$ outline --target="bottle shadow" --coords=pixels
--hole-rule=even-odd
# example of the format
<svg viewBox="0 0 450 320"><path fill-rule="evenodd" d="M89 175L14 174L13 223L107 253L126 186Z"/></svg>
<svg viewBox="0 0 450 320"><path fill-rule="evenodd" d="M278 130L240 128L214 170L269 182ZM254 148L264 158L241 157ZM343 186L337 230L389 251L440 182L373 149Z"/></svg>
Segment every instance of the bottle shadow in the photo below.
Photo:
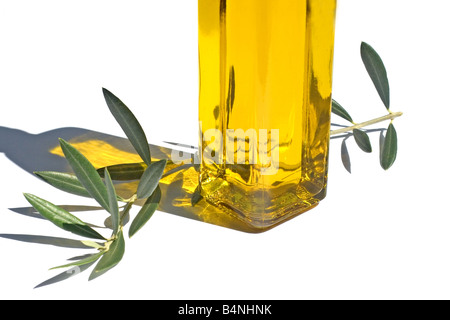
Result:
<svg viewBox="0 0 450 320"><path fill-rule="evenodd" d="M47 171L70 172L71 169L64 157L59 145L59 138L66 140L84 154L96 168L100 168L117 164L141 162L141 159L127 139L81 128L60 128L38 134L33 134L17 129L5 127L0 127L0 152L4 153L6 157L28 173L32 174L37 171ZM200 201L193 206L191 202L192 197L198 185L198 173L192 165L178 164L169 161L164 177L160 181L162 196L159 206L158 211L239 231L251 233L258 233L268 230L256 228L208 203L205 199ZM174 148L169 148L151 144L150 148L153 160L171 159L172 152L185 153L185 158L190 159L192 154L186 154L187 150L175 149L177 143L170 143ZM116 192L125 199L136 192L138 181L128 181L124 182L115 181ZM13 212L30 216L37 217L32 208L10 208ZM19 235L15 240L31 241L33 239L26 235ZM51 242L49 238L45 238L43 243ZM8 239L13 239L13 235L8 235Z"/></svg>

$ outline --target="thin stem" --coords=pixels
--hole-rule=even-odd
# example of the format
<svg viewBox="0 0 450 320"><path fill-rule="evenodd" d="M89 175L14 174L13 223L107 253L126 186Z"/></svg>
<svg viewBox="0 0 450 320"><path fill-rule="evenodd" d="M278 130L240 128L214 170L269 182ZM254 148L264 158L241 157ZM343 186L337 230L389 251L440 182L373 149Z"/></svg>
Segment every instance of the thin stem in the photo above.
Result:
<svg viewBox="0 0 450 320"><path fill-rule="evenodd" d="M354 134L350 132L347 133L343 133L339 135L335 135L330 138L331 139L349 138L350 137ZM381 132L383 132L387 130L386 128L380 128L376 129L371 129L365 130L366 133Z"/></svg>
<svg viewBox="0 0 450 320"><path fill-rule="evenodd" d="M391 113L385 116L381 117L361 123L353 125L354 126L346 127L341 129L333 130L330 133L331 136L340 134L352 131L355 129L359 129L365 127L378 123L389 120L393 121L392 120L403 115L403 113L401 112L394 112L396 113Z"/></svg>

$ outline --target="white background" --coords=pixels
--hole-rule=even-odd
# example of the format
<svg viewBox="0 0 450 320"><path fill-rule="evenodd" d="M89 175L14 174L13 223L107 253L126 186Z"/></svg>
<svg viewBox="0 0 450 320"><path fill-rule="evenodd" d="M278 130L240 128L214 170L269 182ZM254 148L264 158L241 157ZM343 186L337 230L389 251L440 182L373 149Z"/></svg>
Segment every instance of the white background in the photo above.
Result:
<svg viewBox="0 0 450 320"><path fill-rule="evenodd" d="M353 174L348 174L340 162L340 140L331 140L329 196L315 209L264 234L248 234L159 212L136 237L127 242L127 253L119 266L94 281L87 282L88 272L53 286L32 290L33 286L57 273L46 269L59 264L80 251L0 239L0 298L51 299L92 299L96 298L155 299L450 299L450 230L448 173L449 71L449 1L443 0L355 0L340 0L336 28L334 98L348 109L356 121L364 121L387 113L360 61L359 48L361 40L370 43L383 58L390 78L392 110L405 112L404 116L395 121L399 139L399 151L397 163L386 173L380 168L378 158L378 134L371 135L375 153L365 155L349 140ZM94 1L0 0L0 127L19 129L34 134L65 127L79 127L119 136L124 135L108 113L100 88L106 87L127 103L141 121L152 144L163 140L196 144L198 85L196 0ZM0 233L21 233L67 236L49 223L17 215L7 209L28 206L21 192L30 192L55 202L64 202L66 196L39 181L0 153ZM8 143L0 135L0 147Z"/></svg>

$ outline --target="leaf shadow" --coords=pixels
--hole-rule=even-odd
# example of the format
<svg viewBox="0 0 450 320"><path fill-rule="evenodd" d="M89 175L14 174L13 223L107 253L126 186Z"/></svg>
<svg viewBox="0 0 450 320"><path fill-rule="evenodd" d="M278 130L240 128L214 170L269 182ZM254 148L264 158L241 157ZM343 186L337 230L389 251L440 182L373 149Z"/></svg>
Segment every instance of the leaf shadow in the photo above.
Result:
<svg viewBox="0 0 450 320"><path fill-rule="evenodd" d="M20 214L29 217L43 220L47 220L33 207L20 207L16 208L9 208L12 212ZM80 212L99 211L103 211L104 209L100 207L95 206L75 205L57 205L61 208L67 211L72 212ZM89 223L86 223L87 226L95 228L104 228L104 227Z"/></svg>
<svg viewBox="0 0 450 320"><path fill-rule="evenodd" d="M90 268L96 261L80 266L75 266L41 283L34 287L34 289L40 288L49 285L57 283L68 279L74 276L79 274L84 271Z"/></svg>
<svg viewBox="0 0 450 320"><path fill-rule="evenodd" d="M31 243L56 246L57 247L71 248L82 249L92 249L92 247L86 246L80 241L66 238L45 236L38 235L20 234L0 234L0 238L4 238L6 239L24 242Z"/></svg>
<svg viewBox="0 0 450 320"><path fill-rule="evenodd" d="M127 163L138 163L143 161L136 152L128 139L86 129L76 128L60 128L37 134L31 134L22 130L5 127L0 127L0 150L9 159L28 173L32 174L37 171L48 171L73 172L64 157L59 144L59 138L64 139L79 150L97 168ZM191 200L198 185L198 167L189 163L181 163L177 164L169 161L160 184L162 196L158 210L167 213L235 230L251 233L259 233L269 230L256 228L210 204L204 199L192 207ZM173 154L183 153L188 162L195 158L196 149L190 146L169 142L174 149L150 144L152 160L170 160ZM137 182L133 181L122 182L114 181L115 187L118 195L124 198L128 198L136 192ZM29 208L14 208L10 210L17 213L36 218L42 218ZM187 150L182 150L178 146L188 146Z"/></svg>
<svg viewBox="0 0 450 320"><path fill-rule="evenodd" d="M67 211L72 212L78 212L97 211L104 210L103 208L95 206L72 205L58 205L58 206ZM39 219L44 219L45 221L45 218L40 215L34 207L19 207L15 208L10 208L8 209L16 213L26 216Z"/></svg>

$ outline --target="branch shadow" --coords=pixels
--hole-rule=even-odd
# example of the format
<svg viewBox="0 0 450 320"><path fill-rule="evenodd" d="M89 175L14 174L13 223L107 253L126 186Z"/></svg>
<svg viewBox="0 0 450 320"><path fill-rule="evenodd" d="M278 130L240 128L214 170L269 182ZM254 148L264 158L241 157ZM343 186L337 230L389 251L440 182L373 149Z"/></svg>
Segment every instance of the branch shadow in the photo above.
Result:
<svg viewBox="0 0 450 320"><path fill-rule="evenodd" d="M49 171L70 172L71 168L66 161L60 148L58 138L62 138L70 143L86 156L96 168L120 164L141 162L141 159L127 139L81 128L60 128L38 134L33 134L17 129L5 127L0 127L0 152L22 169L31 174L37 171ZM198 185L198 173L193 166L182 164L175 164L169 161L164 175L160 182L162 197L158 210L167 213L239 231L251 233L258 233L269 230L255 228L209 204L204 199L192 207L191 198ZM189 151L174 148L178 145L172 142L170 148L151 144L150 148L153 160L171 159L172 152L184 153L186 159L191 159L195 150ZM115 182L117 194L127 199L136 192L138 181ZM35 211L30 208L12 208L11 211L37 218Z"/></svg>

